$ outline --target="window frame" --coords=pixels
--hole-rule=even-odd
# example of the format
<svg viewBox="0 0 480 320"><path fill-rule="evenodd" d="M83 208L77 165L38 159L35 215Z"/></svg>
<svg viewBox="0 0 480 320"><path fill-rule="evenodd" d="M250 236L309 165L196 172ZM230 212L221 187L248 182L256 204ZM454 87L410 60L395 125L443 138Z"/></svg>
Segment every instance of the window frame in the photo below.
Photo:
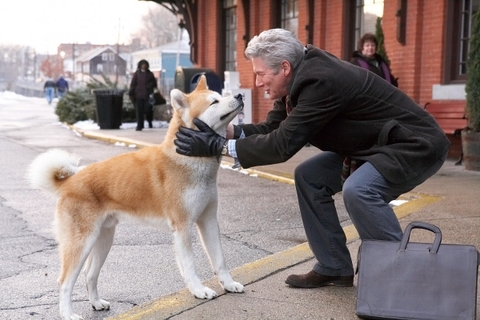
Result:
<svg viewBox="0 0 480 320"><path fill-rule="evenodd" d="M282 0L280 7L279 13L280 13L279 17L280 27L287 30L291 31L294 35L298 37L299 27L298 23L299 17L299 1L297 0ZM296 20L296 30L291 30L291 26L287 24L293 21ZM289 17L290 13L289 9L293 9L293 16Z"/></svg>
<svg viewBox="0 0 480 320"><path fill-rule="evenodd" d="M357 0L344 0L344 4L343 23L344 33L342 47L342 59L348 61L352 58L352 54L356 49L356 45L355 40L356 30Z"/></svg>
<svg viewBox="0 0 480 320"><path fill-rule="evenodd" d="M480 5L480 0L448 0L446 10L445 33L445 44L444 65L443 84L465 84L467 79L466 66L466 60L468 57L469 40L472 27L472 17L475 12L473 8L474 1L477 1L477 9ZM465 38L465 27L468 23L468 36ZM463 19L466 13L469 20L466 24ZM465 2L469 2L469 8L465 10ZM463 44L464 53L463 58L461 53L462 45ZM465 70L462 74L462 65Z"/></svg>
<svg viewBox="0 0 480 320"><path fill-rule="evenodd" d="M225 48L223 52L224 59L223 68L224 71L237 71L237 48L236 48L238 28L238 18L237 20L238 9L237 0L223 0L222 2L223 26L224 34L223 36ZM230 18L235 19L234 23L235 27L234 25L233 29L229 23ZM229 40L229 37L233 37L232 41Z"/></svg>

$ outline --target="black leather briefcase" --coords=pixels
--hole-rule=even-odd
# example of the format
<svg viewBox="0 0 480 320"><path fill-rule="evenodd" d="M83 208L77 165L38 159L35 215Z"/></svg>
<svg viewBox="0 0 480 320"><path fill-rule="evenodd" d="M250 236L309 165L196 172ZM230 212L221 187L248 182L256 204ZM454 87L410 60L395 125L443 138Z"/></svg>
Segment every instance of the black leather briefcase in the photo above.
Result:
<svg viewBox="0 0 480 320"><path fill-rule="evenodd" d="M440 229L433 225L422 222L412 222L407 227L401 242L366 240L360 245L358 260L358 282L356 308L356 314L361 318L386 319L430 319L434 320L471 319L476 319L477 282L479 259L479 254L474 246L467 245L441 244L442 238ZM419 228L431 231L436 235L433 243L423 243L409 242L411 230L415 228Z"/></svg>

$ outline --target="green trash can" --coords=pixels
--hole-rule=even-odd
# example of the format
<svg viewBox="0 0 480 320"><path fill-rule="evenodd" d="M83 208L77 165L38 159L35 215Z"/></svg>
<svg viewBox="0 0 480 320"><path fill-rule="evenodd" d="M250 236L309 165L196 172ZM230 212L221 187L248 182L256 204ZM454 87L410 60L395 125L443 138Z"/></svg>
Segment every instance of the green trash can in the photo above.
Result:
<svg viewBox="0 0 480 320"><path fill-rule="evenodd" d="M102 129L119 129L122 123L122 117L123 97L125 90L109 89L95 89L93 91L95 95L97 116L97 122L101 130Z"/></svg>

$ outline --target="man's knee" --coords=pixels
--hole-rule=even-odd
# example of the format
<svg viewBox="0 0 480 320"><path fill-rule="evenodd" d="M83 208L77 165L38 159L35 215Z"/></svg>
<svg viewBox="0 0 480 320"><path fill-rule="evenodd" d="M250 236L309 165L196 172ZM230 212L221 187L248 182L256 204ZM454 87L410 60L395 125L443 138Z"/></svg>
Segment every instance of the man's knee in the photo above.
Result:
<svg viewBox="0 0 480 320"><path fill-rule="evenodd" d="M306 170L305 169L305 165L302 163L300 163L294 170L294 179L295 181L299 181L299 179L302 179L303 181L303 177L304 175Z"/></svg>
<svg viewBox="0 0 480 320"><path fill-rule="evenodd" d="M360 191L358 186L354 184L350 183L346 183L349 181L346 181L342 189L343 198L345 203L353 201L356 201L359 197Z"/></svg>

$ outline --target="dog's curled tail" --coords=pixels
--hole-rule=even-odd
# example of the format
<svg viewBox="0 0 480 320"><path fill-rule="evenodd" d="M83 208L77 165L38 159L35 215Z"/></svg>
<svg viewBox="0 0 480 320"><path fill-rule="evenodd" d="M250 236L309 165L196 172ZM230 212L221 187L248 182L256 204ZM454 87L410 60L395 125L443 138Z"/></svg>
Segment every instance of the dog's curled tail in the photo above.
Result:
<svg viewBox="0 0 480 320"><path fill-rule="evenodd" d="M27 172L27 177L32 187L48 191L56 194L60 185L64 181L69 177L77 173L82 167L79 167L80 158L78 156L71 154L66 151L58 149L52 149L39 155L34 160L30 165Z"/></svg>

